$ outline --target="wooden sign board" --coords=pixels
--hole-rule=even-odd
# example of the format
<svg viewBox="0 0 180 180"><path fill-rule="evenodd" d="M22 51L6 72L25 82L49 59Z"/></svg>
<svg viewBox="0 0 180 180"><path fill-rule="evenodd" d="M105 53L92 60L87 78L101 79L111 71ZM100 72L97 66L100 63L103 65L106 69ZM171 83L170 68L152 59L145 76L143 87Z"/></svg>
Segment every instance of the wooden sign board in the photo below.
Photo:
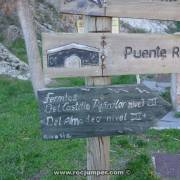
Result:
<svg viewBox="0 0 180 180"><path fill-rule="evenodd" d="M43 54L44 70L45 76L52 78L61 77L76 77L80 76L84 77L91 76L111 76L115 75L138 74L146 74L169 73L180 73L180 35L165 35L143 34L110 34L108 33L104 35L100 33L96 34L95 33L79 34L50 33L49 33L43 33ZM105 55L104 65L102 69L102 55ZM105 42L105 47L101 46L103 41ZM105 37L105 40L101 39Z"/></svg>
<svg viewBox="0 0 180 180"><path fill-rule="evenodd" d="M43 138L49 140L76 138L80 138L100 136L114 135L130 133L141 133L152 127L157 120L162 117L170 111L171 107L169 104L160 97L153 93L145 86L132 85L130 86L119 86L97 87L68 88L51 89L39 90L38 93L40 107Z"/></svg>
<svg viewBox="0 0 180 180"><path fill-rule="evenodd" d="M170 20L180 20L180 0L106 0L106 16L117 17L124 17L139 18L149 19ZM95 16L105 16L104 8L103 4L104 0L60 0L61 5L60 6L60 11L63 13L77 14L81 14Z"/></svg>

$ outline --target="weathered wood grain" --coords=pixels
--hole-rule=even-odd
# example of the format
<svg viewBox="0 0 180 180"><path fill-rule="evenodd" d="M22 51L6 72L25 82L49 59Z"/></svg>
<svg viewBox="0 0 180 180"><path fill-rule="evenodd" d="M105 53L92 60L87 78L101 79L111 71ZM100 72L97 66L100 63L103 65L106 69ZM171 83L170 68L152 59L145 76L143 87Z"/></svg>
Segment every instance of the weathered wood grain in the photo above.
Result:
<svg viewBox="0 0 180 180"><path fill-rule="evenodd" d="M160 97L153 93L146 87L138 85L132 85L130 86L119 86L97 87L68 88L50 89L42 90L38 91L39 103L40 104L41 120L43 134L43 138L48 140L79 138L102 136L123 134L136 133L141 133L153 126L156 121L168 112L171 108L169 104Z"/></svg>
<svg viewBox="0 0 180 180"><path fill-rule="evenodd" d="M103 137L98 136L100 137L88 138L87 139L87 169L90 170L110 170L110 138L109 136ZM86 16L85 19L85 32L97 32L95 33L104 32L112 32L112 18L108 17L94 17ZM111 77L87 77L85 78L86 86L97 86L101 85L102 86L111 85ZM94 175L86 177L89 180L109 180L110 176L92 176Z"/></svg>
<svg viewBox="0 0 180 180"><path fill-rule="evenodd" d="M138 34L115 34L105 33L105 43L104 52L106 57L104 63L105 65L103 73L104 76L120 75L125 74L145 74L168 73L180 73L180 35L170 35ZM102 76L101 56L103 51L102 44L102 38L104 35L100 33L74 34L52 33L48 34L44 33L43 36L43 50L44 72L46 76L51 77L57 77L86 76L84 77L93 76ZM73 44L72 43L80 44L86 47L90 47L99 50L99 65L92 66L90 62L88 66L75 66L66 68L57 66L58 67L48 67L47 62L48 50L52 50L55 48ZM93 60L90 58L86 58L87 63ZM62 61L62 59L58 59L57 55L57 61Z"/></svg>
<svg viewBox="0 0 180 180"><path fill-rule="evenodd" d="M180 0L105 0L107 1L106 10L106 16L117 17L123 17L140 18L150 19L171 20L180 20ZM105 16L103 5L103 0L96 1L90 0L70 0L72 1L66 0L60 0L61 6L60 11L63 13L80 14L98 16Z"/></svg>

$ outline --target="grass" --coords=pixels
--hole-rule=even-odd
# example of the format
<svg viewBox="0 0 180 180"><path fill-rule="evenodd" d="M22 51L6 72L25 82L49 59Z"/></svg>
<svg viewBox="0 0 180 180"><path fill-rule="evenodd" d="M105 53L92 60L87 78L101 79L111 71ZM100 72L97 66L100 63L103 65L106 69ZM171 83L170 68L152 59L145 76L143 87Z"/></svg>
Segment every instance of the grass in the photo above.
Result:
<svg viewBox="0 0 180 180"><path fill-rule="evenodd" d="M1 77L0 82L0 130L1 134L0 139L0 179L7 179L11 180L16 179L27 179L35 176L40 173L46 174L47 178L52 175L53 169L75 169L78 163L79 168L84 168L85 160L85 140L76 140L57 142L47 142L41 140L39 120L38 106L34 96L32 92L32 88L30 82L18 81L9 78Z"/></svg>
<svg viewBox="0 0 180 180"><path fill-rule="evenodd" d="M16 39L15 41L10 44L7 42L6 41L2 35L0 35L0 42L4 44L8 49L10 51L21 60L22 60L22 61L27 63L27 56L25 44L24 39L20 38Z"/></svg>
<svg viewBox="0 0 180 180"><path fill-rule="evenodd" d="M175 22L176 26L176 32L180 32L180 22L178 21Z"/></svg>
<svg viewBox="0 0 180 180"><path fill-rule="evenodd" d="M172 103L171 98L170 88L167 88L166 91L161 94L161 95L164 99L170 103Z"/></svg>
<svg viewBox="0 0 180 180"><path fill-rule="evenodd" d="M3 42L4 41L4 37L0 34L0 42Z"/></svg>
<svg viewBox="0 0 180 180"><path fill-rule="evenodd" d="M180 112L176 112L175 115L176 118L180 118Z"/></svg>
<svg viewBox="0 0 180 180"><path fill-rule="evenodd" d="M122 76L116 76L112 77L112 84L115 84L113 85L118 84L132 84L136 83L136 76L132 75L124 75Z"/></svg>
<svg viewBox="0 0 180 180"><path fill-rule="evenodd" d="M57 78L59 79L55 79L55 81L51 82L49 86L50 87L61 87L59 86L67 87L84 86L85 84L85 79L83 78ZM116 76L112 77L112 83L113 85L118 84L132 84L136 83L136 76L130 76L125 75L121 76Z"/></svg>
<svg viewBox="0 0 180 180"><path fill-rule="evenodd" d="M9 45L8 43L7 45L8 49L14 54L21 60L25 62L27 62L27 55L25 45L24 39L20 38L19 38L13 42L11 42L13 43Z"/></svg>
<svg viewBox="0 0 180 180"><path fill-rule="evenodd" d="M26 63L28 63L28 59L26 50L25 43L24 39L20 38L16 39L15 41L10 44L7 42L6 41L2 35L0 35L0 42L4 44L8 49L11 52L16 56L22 61ZM39 47L40 56L42 57L42 47Z"/></svg>
<svg viewBox="0 0 180 180"><path fill-rule="evenodd" d="M85 84L85 79L83 78L58 78L56 79L48 85L50 86L48 87L56 87L54 88L61 87L69 87L80 86L84 86Z"/></svg>
<svg viewBox="0 0 180 180"><path fill-rule="evenodd" d="M53 174L53 170L60 170L64 169L69 170L82 169L86 169L86 143L85 139L68 140L60 141L43 141L41 138L41 133L39 119L38 105L33 94L31 84L30 82L17 80L6 77L0 76L0 179L5 180L28 179L38 178L45 180L67 179L68 180L84 179L86 178L55 176ZM111 169L118 169L125 168L130 170L131 175L122 177L118 176L111 177L112 180L154 180L158 179L155 175L151 160L151 155L155 152L179 153L180 145L180 131L176 130L171 130L159 131L151 130L143 135L129 135L115 136L111 137ZM84 83L83 79L67 79L61 85L69 84L78 85L83 85ZM124 82L124 78L128 81L128 77L122 77Z"/></svg>

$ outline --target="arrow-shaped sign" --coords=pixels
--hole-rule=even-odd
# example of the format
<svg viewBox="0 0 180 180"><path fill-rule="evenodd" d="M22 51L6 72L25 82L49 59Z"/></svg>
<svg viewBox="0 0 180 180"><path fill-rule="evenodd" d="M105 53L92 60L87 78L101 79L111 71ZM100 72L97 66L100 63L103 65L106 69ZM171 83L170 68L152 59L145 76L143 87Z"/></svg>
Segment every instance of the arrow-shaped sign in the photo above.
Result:
<svg viewBox="0 0 180 180"><path fill-rule="evenodd" d="M60 0L61 5L60 6L60 11L63 13L80 14L96 16L102 16L121 17L141 18L150 19L171 20L180 20L180 12L179 14L180 6L180 0ZM104 7L106 7L106 11L104 11ZM106 2L107 3L103 6L104 2Z"/></svg>
<svg viewBox="0 0 180 180"><path fill-rule="evenodd" d="M44 139L50 139L54 140L59 139L80 138L100 136L104 136L134 133L141 133L154 126L157 121L171 110L171 106L164 100L156 94L151 92L146 86L128 85L130 86L119 86L97 87L71 88L65 88L51 89L39 90L38 93L40 107L43 136Z"/></svg>

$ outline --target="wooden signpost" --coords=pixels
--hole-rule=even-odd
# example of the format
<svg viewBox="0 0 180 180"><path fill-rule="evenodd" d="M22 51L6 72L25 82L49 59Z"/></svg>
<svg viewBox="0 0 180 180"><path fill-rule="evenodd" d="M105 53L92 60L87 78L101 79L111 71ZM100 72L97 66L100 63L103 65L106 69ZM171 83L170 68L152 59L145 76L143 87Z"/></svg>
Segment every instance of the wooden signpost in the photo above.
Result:
<svg viewBox="0 0 180 180"><path fill-rule="evenodd" d="M99 137L87 138L87 169L90 170L109 170L110 168L110 136L97 136ZM112 33L112 18L108 17L92 17L86 16L85 19L85 32L94 32L98 33L101 32L108 33L106 32ZM99 77L87 77L85 78L85 82L86 86L106 86L111 84L111 77L103 77L97 76ZM86 179L91 180L109 180L109 176L99 176L101 177L94 176L90 176ZM103 64L106 58L103 54L103 56L101 56L102 60L102 69L104 66ZM106 46L105 45L105 39L103 39L101 43L102 47Z"/></svg>
<svg viewBox="0 0 180 180"><path fill-rule="evenodd" d="M47 140L67 139L74 138L82 138L113 135L124 134L136 134L145 132L148 128L153 127L155 122L166 114L171 110L171 106L160 97L153 93L147 87L140 85L132 85L128 86L117 86L95 87L69 88L65 88L41 90L38 93L40 103L41 115L41 121L43 134L43 138Z"/></svg>
<svg viewBox="0 0 180 180"><path fill-rule="evenodd" d="M180 20L180 0L60 0L61 5L60 6L60 12L65 13L76 14L80 14L92 16L105 16L104 11L104 6L106 9L106 16L117 17L122 17L141 18L150 19L171 20Z"/></svg>
<svg viewBox="0 0 180 180"><path fill-rule="evenodd" d="M163 35L141 34L111 34L107 33L105 34L99 33L71 34L44 34L43 36L44 68L45 74L49 77L68 77L75 76L73 77L84 76L86 77L91 76L110 76L114 75L137 74L145 74L168 73L178 73L180 68L180 35ZM102 60L103 52L107 59L103 63L104 65L102 70ZM105 42L105 46L101 46L103 42Z"/></svg>
<svg viewBox="0 0 180 180"><path fill-rule="evenodd" d="M60 0L62 13L90 15L94 17L86 17L86 34L46 33L43 34L43 64L45 76L49 78L64 77L86 77L86 87L76 88L64 88L39 90L38 94L41 113L41 121L43 134L43 138L49 140L55 140L77 138L87 138L87 170L109 170L110 135L126 134L133 133L141 133L154 125L154 123L169 111L171 107L168 103L145 87L140 85L120 86L111 86L111 75L140 74L169 73L178 73L180 68L180 36L176 35L119 34L111 34L112 22L111 16L169 20L180 20L180 0L86 0ZM99 177L91 176L87 180L109 180L108 176Z"/></svg>

